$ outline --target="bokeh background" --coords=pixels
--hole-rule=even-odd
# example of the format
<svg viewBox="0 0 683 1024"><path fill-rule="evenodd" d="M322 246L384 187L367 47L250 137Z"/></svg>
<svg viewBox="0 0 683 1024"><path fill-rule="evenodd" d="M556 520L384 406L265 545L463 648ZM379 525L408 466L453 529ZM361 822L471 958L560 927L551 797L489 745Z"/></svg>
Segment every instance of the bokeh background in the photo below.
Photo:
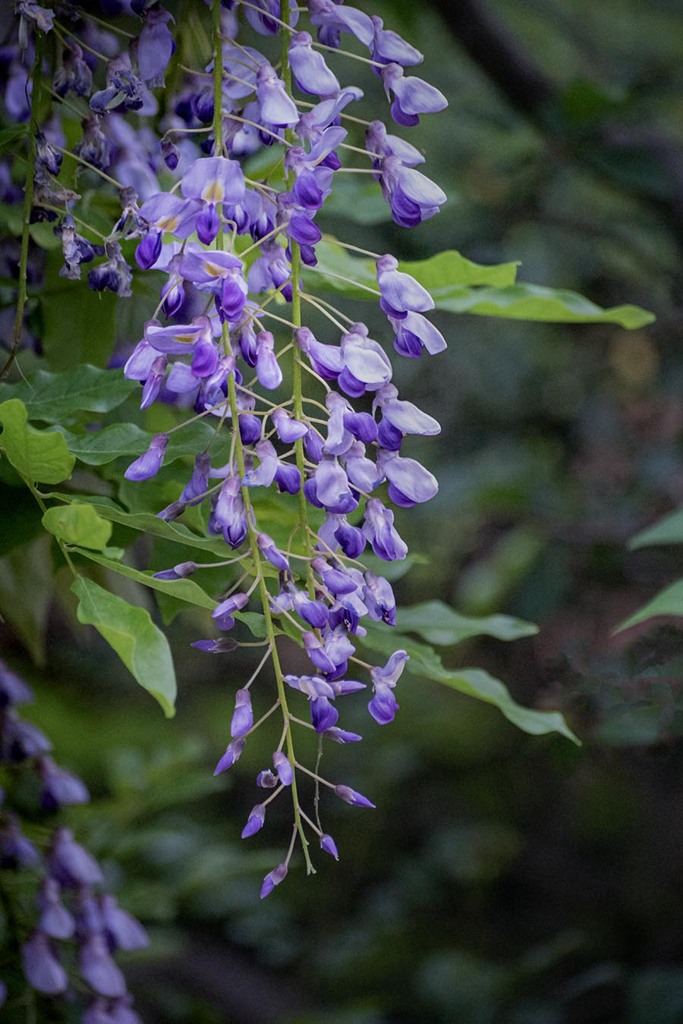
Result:
<svg viewBox="0 0 683 1024"><path fill-rule="evenodd" d="M377 802L376 812L329 806L325 821L342 854L306 879L300 863L268 901L258 901L259 880L281 859L282 818L247 844L238 835L253 800L252 778L270 752L256 738L228 779L213 780L210 771L225 745L235 683L249 670L247 661L200 657L188 647L200 620L178 618L170 629L181 689L177 718L168 724L146 694L137 691L97 640L74 628L58 604L49 610L46 667L32 669L22 645L6 627L1 635L12 665L24 671L39 695L32 718L50 732L60 761L87 779L96 801L70 817L105 865L121 902L146 922L153 940L150 951L131 960L126 970L145 1020L180 1024L678 1024L683 1021L683 633L673 617L613 637L613 627L683 572L683 556L676 547L628 550L629 537L680 504L683 493L683 307L683 4L678 0L475 0L378 3L365 3L427 54L422 73L448 96L449 111L421 122L417 144L428 153L427 171L452 200L439 216L411 233L386 222L382 204L340 198L327 224L362 247L416 259L450 247L481 263L520 260L520 280L578 290L602 305L639 304L657 313L656 325L633 333L608 325L546 325L442 314L437 318L450 350L434 360L402 361L399 382L408 397L440 419L442 435L410 453L424 457L441 481L439 497L401 517L400 529L420 559L395 586L403 604L438 598L467 614L510 613L538 622L539 636L513 643L472 642L444 654L450 665L482 665L504 680L522 704L562 710L584 743L520 734L494 710L425 680L401 683L401 713L390 728L369 727L362 709L344 723L365 733L366 743L324 754L331 767Z"/></svg>

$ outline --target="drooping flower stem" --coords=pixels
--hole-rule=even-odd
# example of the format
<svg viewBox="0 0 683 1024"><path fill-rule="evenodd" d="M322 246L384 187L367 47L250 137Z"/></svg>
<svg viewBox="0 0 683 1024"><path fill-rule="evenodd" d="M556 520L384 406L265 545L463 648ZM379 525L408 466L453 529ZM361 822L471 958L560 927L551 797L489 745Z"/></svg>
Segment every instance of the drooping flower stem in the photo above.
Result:
<svg viewBox="0 0 683 1024"><path fill-rule="evenodd" d="M247 520L249 552L253 562L263 612L266 636L276 682L278 701L283 717L287 756L292 768L296 763L296 758L285 685L276 642L275 626L270 607L270 597L264 576L261 552L257 542L257 533L249 488L243 484L241 490ZM222 57L220 11L220 0L212 0L214 69L214 153L220 153L222 146L222 121L221 110L222 88ZM235 458L240 479L244 479L246 471L244 448L239 431L239 413L235 375L231 372L227 377L228 394L235 448ZM307 873L316 873L308 849L308 843L301 815L296 776L294 771L291 786L295 833L300 837ZM226 354L230 352L230 343L228 325L223 323L223 347ZM302 409L301 382L301 373L299 367L298 409ZM222 227L216 239L217 248L223 248L223 232ZM297 307L300 325L300 301ZM303 449L301 455L303 470Z"/></svg>

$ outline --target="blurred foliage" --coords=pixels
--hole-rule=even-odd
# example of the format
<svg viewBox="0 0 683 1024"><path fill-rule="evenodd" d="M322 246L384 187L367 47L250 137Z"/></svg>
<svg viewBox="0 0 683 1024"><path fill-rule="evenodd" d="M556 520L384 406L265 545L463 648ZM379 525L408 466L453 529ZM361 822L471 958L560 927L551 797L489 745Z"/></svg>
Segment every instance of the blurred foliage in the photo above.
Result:
<svg viewBox="0 0 683 1024"><path fill-rule="evenodd" d="M473 662L508 680L515 699L540 709L563 710L585 746L520 734L496 712L424 679L405 681L400 716L390 729L370 727L360 786L379 806L373 813L333 806L326 811L342 857L307 880L300 869L263 905L256 900L260 879L278 852L241 843L238 830L251 805L249 780L270 754L259 734L226 784L209 773L226 740L234 684L249 668L236 651L228 677L216 658L199 660L187 648L207 621L201 608L173 621L171 643L181 684L177 717L166 723L144 693L125 683L102 641L78 631L60 574L48 623L49 666L30 676L38 694L33 719L48 724L62 761L88 778L97 800L71 815L97 855L106 861L123 903L151 926L153 950L127 968L147 1019L167 1022L329 1024L674 1024L683 1020L683 894L683 653L679 611L613 635L612 631L683 574L680 518L630 551L627 540L679 505L683 499L681 309L683 238L673 214L683 189L683 38L679 0L528 0L485 0L558 91L543 126L514 108L447 30L438 5L395 2L372 6L427 54L424 74L448 95L450 120L424 118L421 136L431 174L453 199L440 216L407 236L383 220L384 210L351 190L329 221L354 219L356 244L418 260L439 249L456 249L478 265L518 262L517 280L581 292L603 308L636 303L656 312L658 322L628 335L612 323L560 326L441 312L436 318L450 349L437 360L398 367L398 385L410 378L411 396L440 420L439 498L400 521L412 550L422 554L395 587L403 604L450 601L465 615L506 615L539 622L540 633L503 645L494 635L442 653L449 671ZM32 508L23 509L15 481L2 475L0 487L20 516L33 575L32 593L22 594L0 520L0 587L21 610L12 625L25 649L41 662L48 553ZM83 313L90 328L89 363L104 365L114 335L130 344L155 297L151 293L114 315L104 302ZM65 317L56 309L43 344L59 370L73 364L57 354ZM606 132L634 139L628 160L604 144ZM170 563L160 536L142 563L156 569ZM348 777L351 760L343 749L326 754ZM129 489L129 508L144 515L146 496ZM130 537L114 517L113 544ZM170 598L161 608L169 622L179 609ZM661 153L679 154L664 174ZM15 640L14 663L25 659Z"/></svg>

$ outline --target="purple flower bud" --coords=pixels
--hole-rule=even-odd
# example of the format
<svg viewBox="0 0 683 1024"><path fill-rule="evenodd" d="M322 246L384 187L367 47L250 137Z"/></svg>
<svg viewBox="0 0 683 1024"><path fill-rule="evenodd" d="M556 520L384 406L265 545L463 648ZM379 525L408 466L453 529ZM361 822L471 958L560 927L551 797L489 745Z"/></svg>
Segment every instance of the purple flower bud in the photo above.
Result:
<svg viewBox="0 0 683 1024"><path fill-rule="evenodd" d="M252 728L254 720L251 698L247 688L237 690L236 694L235 709L231 721L230 733L232 738L241 737L248 733Z"/></svg>
<svg viewBox="0 0 683 1024"><path fill-rule="evenodd" d="M38 925L38 930L52 939L69 939L75 932L75 921L72 914L62 905L60 898L60 887L56 880L48 876L43 882L38 897L38 906L41 912Z"/></svg>
<svg viewBox="0 0 683 1024"><path fill-rule="evenodd" d="M376 808L373 803L361 794L354 790L350 787L345 785L338 785L334 787L335 795L346 802L354 806L370 808Z"/></svg>
<svg viewBox="0 0 683 1024"><path fill-rule="evenodd" d="M258 787L266 789L272 789L276 787L278 783L278 777L269 769L260 772L257 777L256 784Z"/></svg>
<svg viewBox="0 0 683 1024"><path fill-rule="evenodd" d="M145 930L138 920L132 915L118 906L116 898L110 894L103 894L100 898L100 904L103 926L108 939L114 949L129 951L145 948L149 945L149 939Z"/></svg>
<svg viewBox="0 0 683 1024"><path fill-rule="evenodd" d="M325 29L332 29L337 32L348 32L352 34L366 47L372 47L374 35L374 26L369 16L360 10L347 5L341 6L331 0L309 0L309 8L312 24ZM327 36L326 45L334 45Z"/></svg>
<svg viewBox="0 0 683 1024"><path fill-rule="evenodd" d="M257 804L252 809L249 814L247 822L241 833L241 838L247 838L257 833L263 827L265 819L265 804Z"/></svg>
<svg viewBox="0 0 683 1024"><path fill-rule="evenodd" d="M396 711L400 708L391 688L387 685L378 682L375 686L375 693L368 706L371 716L381 725L388 724L393 721Z"/></svg>
<svg viewBox="0 0 683 1024"><path fill-rule="evenodd" d="M187 578L195 572L198 567L197 563L190 561L186 561L178 564L170 569L161 571L153 574L154 578L165 580L175 580Z"/></svg>
<svg viewBox="0 0 683 1024"><path fill-rule="evenodd" d="M387 561L403 560L406 556L408 549L393 526L394 520L394 514L383 506L382 502L374 498L366 501L365 512L365 517L362 528L363 534L371 544L374 553L379 557Z"/></svg>
<svg viewBox="0 0 683 1024"><path fill-rule="evenodd" d="M229 638L220 638L213 640L199 640L191 643L191 646L206 653L218 654L223 653L233 653L238 647L237 642Z"/></svg>
<svg viewBox="0 0 683 1024"><path fill-rule="evenodd" d="M297 495L301 488L301 476L297 467L290 463L279 462L275 476L275 482L279 491Z"/></svg>
<svg viewBox="0 0 683 1024"><path fill-rule="evenodd" d="M154 436L147 451L131 464L123 474L126 479L138 482L146 480L156 475L160 468L165 454L169 439L167 434L162 433Z"/></svg>
<svg viewBox="0 0 683 1024"><path fill-rule="evenodd" d="M388 99L393 91L394 98L391 108L391 115L397 123L403 126L413 126L419 123L419 114L434 113L444 109L449 105L446 98L439 90L417 77L404 77L403 69L399 64L391 63L381 70L381 74Z"/></svg>
<svg viewBox="0 0 683 1024"><path fill-rule="evenodd" d="M296 125L300 117L293 101L288 95L283 81L279 79L276 72L271 65L266 62L259 67L256 78L256 95L259 103L262 123L272 128L278 128Z"/></svg>
<svg viewBox="0 0 683 1024"><path fill-rule="evenodd" d="M284 786L289 786L293 783L294 773L292 765L288 757L281 751L276 751L273 755L273 763L280 781Z"/></svg>
<svg viewBox="0 0 683 1024"><path fill-rule="evenodd" d="M396 617L396 603L392 588L387 580L368 571L365 575L365 583L363 598L367 606L370 617L376 621L382 621L391 626L395 625Z"/></svg>
<svg viewBox="0 0 683 1024"><path fill-rule="evenodd" d="M233 616L234 611L241 611L248 603L248 596L243 593L238 593L231 596L218 604L212 613L212 616L218 629L227 631L233 628L235 623Z"/></svg>
<svg viewBox="0 0 683 1024"><path fill-rule="evenodd" d="M338 850L335 842L329 834L324 834L320 836L320 848L325 852L332 856L335 860L339 860Z"/></svg>
<svg viewBox="0 0 683 1024"><path fill-rule="evenodd" d="M88 803L90 798L87 788L77 776L56 765L52 758L44 756L39 759L38 768L43 784L43 789L41 795L41 807L47 811L53 811L62 806L82 804Z"/></svg>
<svg viewBox="0 0 683 1024"><path fill-rule="evenodd" d="M96 994L109 998L115 998L123 996L126 992L126 984L123 974L110 955L103 935L91 934L80 948L79 963L80 972L83 978Z"/></svg>
<svg viewBox="0 0 683 1024"><path fill-rule="evenodd" d="M375 62L384 64L395 63L404 67L411 66L421 63L423 59L423 55L394 31L384 29L382 19L374 14L371 18L374 29L374 36L372 46L372 58Z"/></svg>
<svg viewBox="0 0 683 1024"><path fill-rule="evenodd" d="M239 758L244 748L246 740L241 737L232 741L228 746L224 754L219 761L213 773L216 776L234 765Z"/></svg>
<svg viewBox="0 0 683 1024"><path fill-rule="evenodd" d="M320 696L310 700L310 708L311 718L314 729L317 733L323 733L335 726L338 719L338 713L336 709L325 696Z"/></svg>
<svg viewBox="0 0 683 1024"><path fill-rule="evenodd" d="M0 660L0 710L3 710L9 706L27 703L32 701L33 697L31 690L23 681Z"/></svg>
<svg viewBox="0 0 683 1024"><path fill-rule="evenodd" d="M51 874L63 887L76 888L80 886L98 884L103 881L103 875L95 858L74 840L70 830L63 828L57 830L54 834L48 859Z"/></svg>
<svg viewBox="0 0 683 1024"><path fill-rule="evenodd" d="M321 53L313 49L311 35L306 32L299 32L292 37L289 48L289 59L296 84L303 92L323 98L338 94L341 87L336 77L327 66Z"/></svg>
<svg viewBox="0 0 683 1024"><path fill-rule="evenodd" d="M432 355L444 350L447 346L442 334L422 314L411 312L402 320L390 319L395 332L394 348L399 354L411 358L418 358L422 353L423 347Z"/></svg>
<svg viewBox="0 0 683 1024"><path fill-rule="evenodd" d="M269 895L274 889L278 885L283 881L287 874L288 869L287 864L281 863L268 874L264 878L260 893L260 898L263 899Z"/></svg>
<svg viewBox="0 0 683 1024"><path fill-rule="evenodd" d="M243 413L238 415L238 423L241 441L245 445L251 445L257 443L261 438L261 420L257 416L246 413Z"/></svg>
<svg viewBox="0 0 683 1024"><path fill-rule="evenodd" d="M380 306L387 315L401 320L411 311L423 312L434 308L434 301L429 292L410 275L398 270L398 262L392 255L383 255L376 262L378 284L381 296L380 301Z"/></svg>
<svg viewBox="0 0 683 1024"><path fill-rule="evenodd" d="M362 736L356 733L344 730L335 726L325 731L324 735L330 739L341 744L352 742L358 742L362 740Z"/></svg>
<svg viewBox="0 0 683 1024"><path fill-rule="evenodd" d="M290 413L281 408L277 408L271 414L271 419L274 425L279 438L284 444L291 444L300 439L304 438L308 432L308 426L303 422L292 417Z"/></svg>
<svg viewBox="0 0 683 1024"><path fill-rule="evenodd" d="M32 988L46 995L56 995L65 991L68 986L68 978L64 969L57 959L46 936L37 930L22 948L22 963L25 976Z"/></svg>
<svg viewBox="0 0 683 1024"><path fill-rule="evenodd" d="M274 353L274 339L272 333L267 331L259 331L256 340L257 349L256 366L257 377L261 385L268 390L276 390L282 382L282 373Z"/></svg>
<svg viewBox="0 0 683 1024"><path fill-rule="evenodd" d="M0 870L5 869L13 870L26 867L34 867L40 863L41 857L35 846L22 834L17 819L8 812L2 812L4 821L0 826Z"/></svg>
<svg viewBox="0 0 683 1024"><path fill-rule="evenodd" d="M304 593L293 588L290 592L294 608L301 617L310 625L315 629L320 629L327 624L328 616L328 609L322 602L309 599Z"/></svg>
<svg viewBox="0 0 683 1024"><path fill-rule="evenodd" d="M398 456L395 452L379 452L378 463L389 481L400 495L405 496L411 503L419 503L429 501L438 491L438 483L431 473L415 460Z"/></svg>
<svg viewBox="0 0 683 1024"><path fill-rule="evenodd" d="M280 571L289 571L290 566L287 558L276 546L273 540L266 533L260 533L257 537L257 543L260 550L268 561L276 568Z"/></svg>

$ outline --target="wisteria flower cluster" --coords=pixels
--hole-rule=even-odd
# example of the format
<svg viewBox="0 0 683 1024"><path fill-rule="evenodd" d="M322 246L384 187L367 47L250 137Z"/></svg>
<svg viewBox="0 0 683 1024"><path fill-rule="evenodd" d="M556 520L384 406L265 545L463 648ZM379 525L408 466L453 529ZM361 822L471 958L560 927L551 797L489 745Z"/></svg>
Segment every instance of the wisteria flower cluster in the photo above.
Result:
<svg viewBox="0 0 683 1024"><path fill-rule="evenodd" d="M444 350L445 340L428 315L435 305L430 293L389 254L367 253L347 240L339 243L376 260L375 296L385 323L377 332L314 293L321 213L341 173L366 173L377 183L398 226L415 227L438 213L446 194L420 170L423 154L379 119L365 120L348 111L364 98L361 86L341 82L335 67L353 64L380 81L392 120L401 130L446 107L443 94L411 71L424 58L376 15L333 0L309 0L304 6L272 0L210 2L212 55L205 68L188 69L179 94L166 99L162 139L133 128L128 118L153 113L175 48L173 15L155 0L103 2L104 14L127 9L142 19L139 34L114 35L103 21L75 9L71 25L31 0L18 0L19 40L10 72L7 108L17 120L27 117L27 64L34 60L28 87L42 89L41 35L54 33L62 56L50 89L61 102L88 102L79 143L69 151L56 117L44 124L31 153L34 218L55 220L64 255L63 276L78 280L86 263L90 288L130 295L136 273L152 270L165 274L156 312L125 362L124 375L140 384L142 410L160 402L175 405L229 436L229 458L216 460L213 443L196 452L192 474L175 500L158 514L169 523L191 509L205 508L208 533L224 540L233 581L217 602L212 619L221 636L196 641L199 650L228 656L237 642L226 635L247 610L262 615L264 652L251 677L237 686L228 744L214 771L219 775L236 763L254 731L275 712L282 717L280 740L255 782L261 794L241 833L248 838L263 827L268 806L284 793L292 800L293 830L285 857L263 880L262 898L284 879L298 839L309 871L311 836L335 859L338 847L322 825L319 809L321 787L355 807L371 808L371 799L301 763L296 751L298 729L344 745L362 739L340 721L339 698L369 689L368 713L380 726L392 722L399 706L395 692L409 655L397 648L384 665L367 664L356 652L368 621L395 625L396 603L390 582L362 561L367 551L386 563L403 560L408 550L395 525L395 510L431 500L439 489L432 473L404 451L404 439L437 435L441 427L432 416L398 395L390 351L412 359ZM65 156L117 187L122 210L109 235L90 241L77 211L79 195L58 181ZM259 519L261 498L271 491L294 506L297 524L286 542L275 543ZM170 438L161 432L124 473L129 482L144 482L159 473ZM308 657L307 671L288 672L276 640L282 633L296 639ZM186 561L156 574L166 581L186 578L206 566ZM273 691L267 711L256 720L251 693ZM250 157L270 154L267 173L249 176ZM302 782L315 788L311 809L301 801ZM123 250L134 239L136 268L129 265ZM40 934L35 949L47 949L48 939Z"/></svg>
<svg viewBox="0 0 683 1024"><path fill-rule="evenodd" d="M84 1024L139 1024L123 974L113 958L114 952L141 949L149 943L140 922L118 905L115 896L101 889L105 878L94 856L76 841L69 828L49 825L60 808L88 802L88 790L77 776L56 764L50 754L52 744L42 731L22 718L17 709L34 698L28 685L0 660L0 761L9 787L0 794L0 869L3 873L3 909L20 922L22 971L30 987L42 996L71 998L85 985L89 995L81 1019ZM38 779L34 807L27 809L25 796L33 779ZM0 1008L12 995L0 978ZM22 815L27 819L28 836L22 827Z"/></svg>

